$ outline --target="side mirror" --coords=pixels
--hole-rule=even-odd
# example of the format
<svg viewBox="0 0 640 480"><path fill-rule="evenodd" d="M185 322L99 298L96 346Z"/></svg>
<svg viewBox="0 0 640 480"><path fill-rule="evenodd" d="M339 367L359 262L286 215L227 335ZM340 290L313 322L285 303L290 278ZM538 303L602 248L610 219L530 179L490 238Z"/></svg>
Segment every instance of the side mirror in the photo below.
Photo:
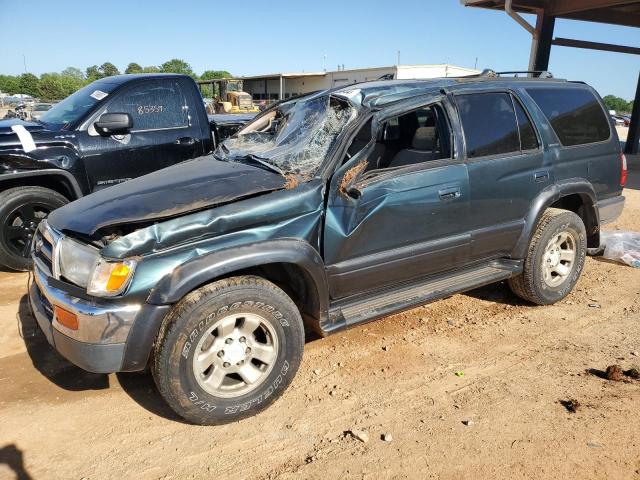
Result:
<svg viewBox="0 0 640 480"><path fill-rule="evenodd" d="M105 113L93 124L96 130L101 136L106 136L129 133L133 125L132 117L127 113Z"/></svg>

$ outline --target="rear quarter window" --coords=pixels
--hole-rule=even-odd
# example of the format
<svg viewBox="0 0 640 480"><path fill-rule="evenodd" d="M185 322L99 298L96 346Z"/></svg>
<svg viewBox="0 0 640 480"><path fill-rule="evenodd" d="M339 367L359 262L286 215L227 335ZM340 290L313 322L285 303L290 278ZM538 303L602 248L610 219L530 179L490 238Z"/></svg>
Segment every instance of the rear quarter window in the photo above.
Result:
<svg viewBox="0 0 640 480"><path fill-rule="evenodd" d="M606 115L593 93L589 90L580 88L560 88L546 87L527 89L527 92L541 109L553 128L561 143L565 146L573 146L601 142L610 138L610 125Z"/></svg>

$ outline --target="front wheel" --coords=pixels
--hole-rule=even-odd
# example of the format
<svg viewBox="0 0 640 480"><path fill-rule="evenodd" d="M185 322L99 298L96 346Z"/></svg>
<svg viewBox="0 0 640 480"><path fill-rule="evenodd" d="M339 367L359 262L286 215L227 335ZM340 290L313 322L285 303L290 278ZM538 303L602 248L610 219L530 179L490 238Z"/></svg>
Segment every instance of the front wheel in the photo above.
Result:
<svg viewBox="0 0 640 480"><path fill-rule="evenodd" d="M0 194L0 264L15 270L22 271L28 270L30 266L30 247L32 238L39 223L54 210L68 203L67 198L48 188L33 186L25 186L8 189Z"/></svg>
<svg viewBox="0 0 640 480"><path fill-rule="evenodd" d="M204 425L223 424L256 414L264 409L280 396L292 380L300 365L304 344L304 330L300 313L291 299L277 286L259 277L243 276L217 281L192 292L177 304L163 324L155 347L152 372L161 395L176 413L191 422Z"/></svg>
<svg viewBox="0 0 640 480"><path fill-rule="evenodd" d="M544 212L532 237L521 275L509 279L508 283L512 291L518 296L535 304L544 305L552 304L564 298L574 287L582 271L585 262L587 242L585 227L580 217L573 212L554 208L550 208Z"/></svg>

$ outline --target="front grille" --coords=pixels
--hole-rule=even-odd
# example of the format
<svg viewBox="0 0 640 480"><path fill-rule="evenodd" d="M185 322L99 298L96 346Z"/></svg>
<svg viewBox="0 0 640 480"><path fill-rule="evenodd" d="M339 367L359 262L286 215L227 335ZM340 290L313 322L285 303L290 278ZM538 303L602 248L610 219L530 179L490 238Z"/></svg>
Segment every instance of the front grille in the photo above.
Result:
<svg viewBox="0 0 640 480"><path fill-rule="evenodd" d="M53 251L53 246L50 242L49 240L44 237L42 237L42 245L40 250L43 256L50 262L52 261Z"/></svg>
<svg viewBox="0 0 640 480"><path fill-rule="evenodd" d="M41 222L34 238L34 248L33 253L36 266L48 277L53 276L53 261L55 245L54 245L57 240L57 234L49 228L46 220Z"/></svg>
<svg viewBox="0 0 640 480"><path fill-rule="evenodd" d="M42 293L38 285L36 283L36 293L41 306L42 306L50 322L52 321L54 316L53 307L49 301Z"/></svg>

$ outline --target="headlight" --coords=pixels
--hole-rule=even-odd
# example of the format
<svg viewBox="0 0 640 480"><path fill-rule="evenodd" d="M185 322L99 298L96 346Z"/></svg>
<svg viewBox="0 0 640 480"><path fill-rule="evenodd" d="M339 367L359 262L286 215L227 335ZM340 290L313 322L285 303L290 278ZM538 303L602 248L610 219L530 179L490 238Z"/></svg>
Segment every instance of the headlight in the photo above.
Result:
<svg viewBox="0 0 640 480"><path fill-rule="evenodd" d="M87 287L87 294L104 297L118 295L124 291L132 278L136 264L136 260L130 259L114 262L107 261L100 258L95 266L91 279Z"/></svg>
<svg viewBox="0 0 640 480"><path fill-rule="evenodd" d="M87 287L92 272L96 263L100 257L97 249L93 247L77 242L67 237L63 237L58 245L57 258L58 267L60 275L77 285Z"/></svg>

